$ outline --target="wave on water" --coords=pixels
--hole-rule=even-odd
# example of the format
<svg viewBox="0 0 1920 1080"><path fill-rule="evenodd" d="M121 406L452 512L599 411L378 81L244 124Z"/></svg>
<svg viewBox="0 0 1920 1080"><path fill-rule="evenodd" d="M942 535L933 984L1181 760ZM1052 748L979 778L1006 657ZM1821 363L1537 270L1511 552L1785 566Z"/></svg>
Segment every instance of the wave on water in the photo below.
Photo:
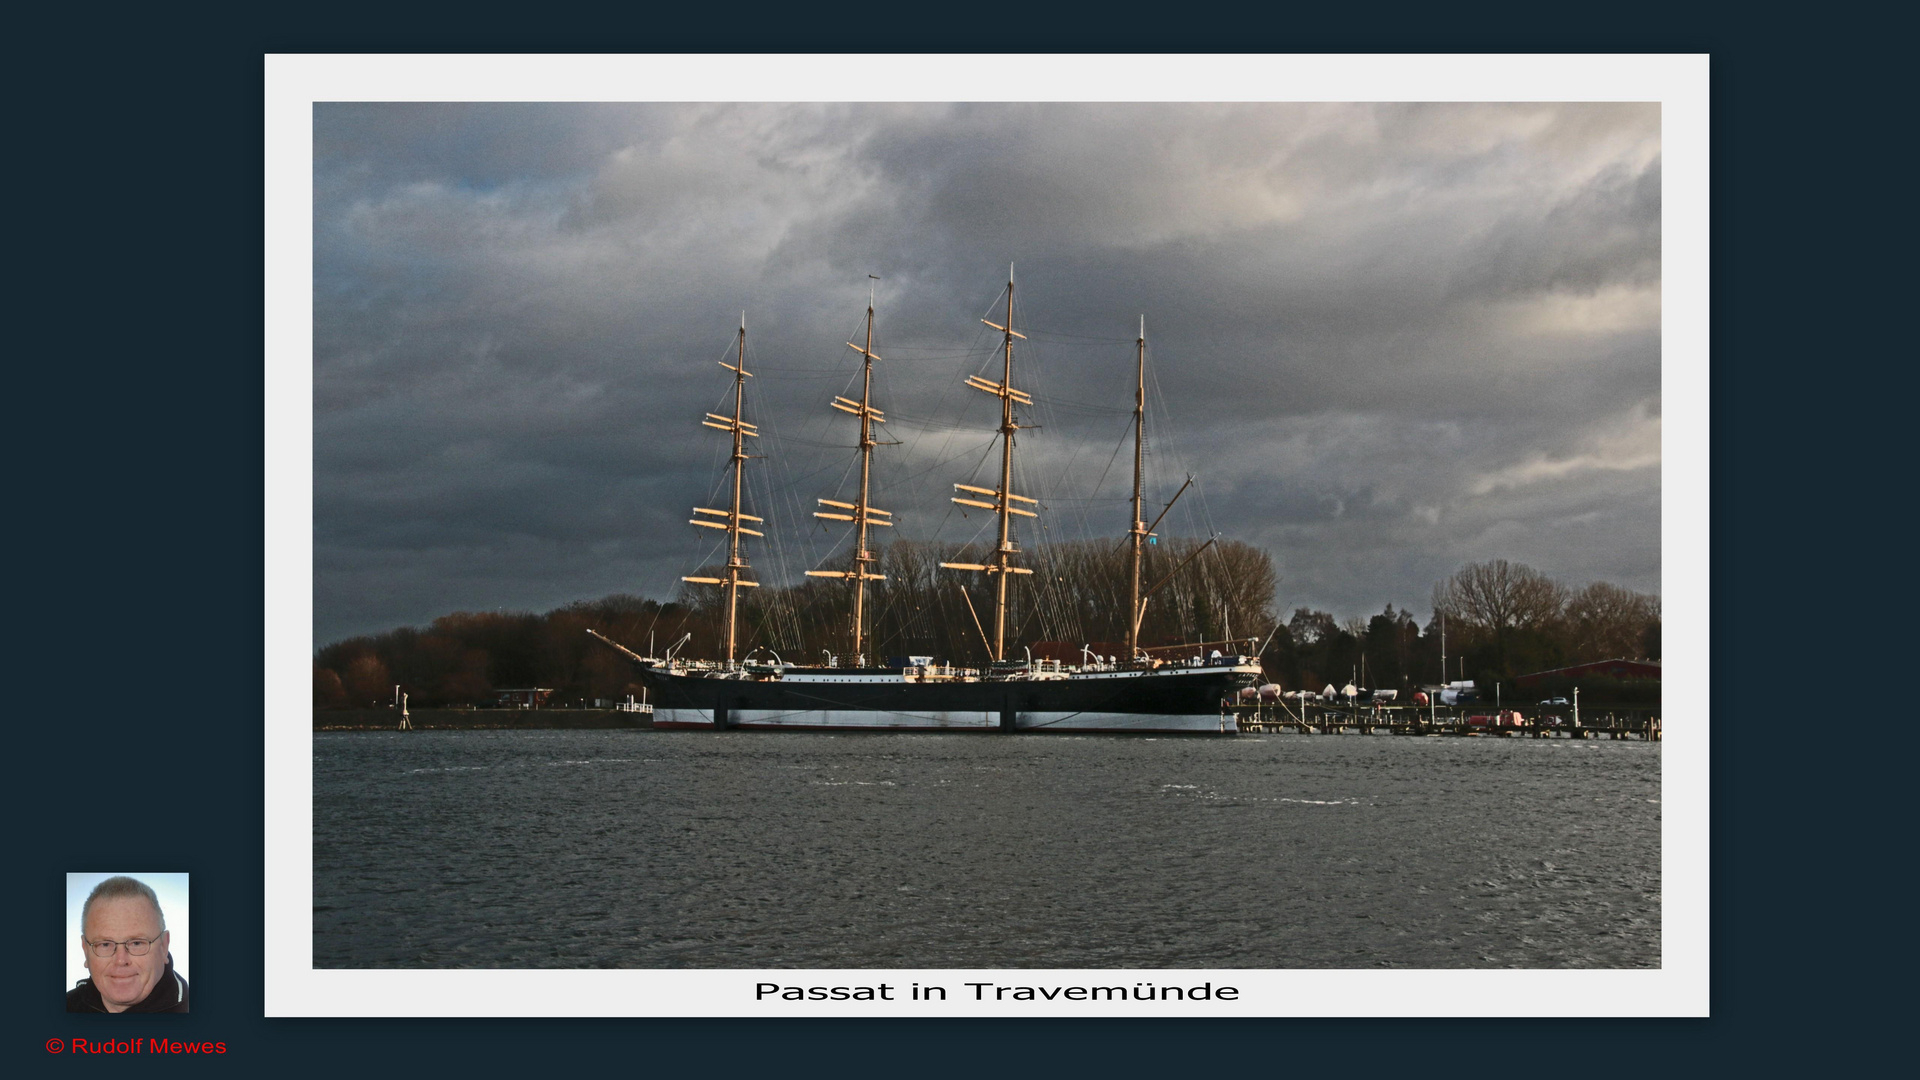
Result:
<svg viewBox="0 0 1920 1080"><path fill-rule="evenodd" d="M313 766L313 965L318 968L1084 969L1653 968L1661 964L1661 744L1607 741L1560 749L1507 740L1269 737L1207 741L1114 737L836 738L818 733L658 733L642 730L454 733L430 740L316 732ZM878 800L838 789L888 788Z"/></svg>

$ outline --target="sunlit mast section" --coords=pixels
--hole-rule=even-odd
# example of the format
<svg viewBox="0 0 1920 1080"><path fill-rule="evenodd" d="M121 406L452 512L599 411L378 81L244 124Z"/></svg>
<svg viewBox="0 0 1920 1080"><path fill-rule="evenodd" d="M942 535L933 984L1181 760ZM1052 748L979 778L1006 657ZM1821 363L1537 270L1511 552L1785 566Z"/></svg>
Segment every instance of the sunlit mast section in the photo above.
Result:
<svg viewBox="0 0 1920 1080"><path fill-rule="evenodd" d="M1141 591L1141 577L1145 544L1157 535L1154 531L1181 496L1195 481L1191 475L1150 525L1145 523L1142 514L1144 395L1144 316L1142 314L1137 345L1134 476L1130 538L1130 614L1127 631L1126 656L1130 661L1138 655L1138 635L1147 601L1176 574L1211 546L1217 538L1212 538L1193 552L1143 595Z"/></svg>
<svg viewBox="0 0 1920 1080"><path fill-rule="evenodd" d="M763 533L744 527L743 521L761 523L764 519L741 513L743 466L748 456L744 451L744 436L758 437L756 426L742 420L744 380L752 375L744 367L745 315L743 311L738 337L737 365L728 365L721 361L719 365L735 372L735 403L732 417L709 413L702 423L706 426L732 433L732 499L729 511L695 507L693 513L718 516L723 521L713 521L697 518L689 520L693 525L725 530L729 538L729 555L725 578L683 577L686 582L724 585L726 590L726 660L730 664L735 660L737 649L736 623L738 590L742 587L757 587L759 583L742 579L741 574L750 567L741 550L741 534L762 537Z"/></svg>
<svg viewBox="0 0 1920 1080"><path fill-rule="evenodd" d="M1141 315L1137 347L1137 381L1136 394L1133 487L1131 509L1130 606L1124 657L1131 662L1137 652L1139 627L1143 616L1143 606L1140 594L1143 550L1148 534L1142 511L1143 432L1144 422L1144 315Z"/></svg>
<svg viewBox="0 0 1920 1080"><path fill-rule="evenodd" d="M865 345L846 344L863 355L863 386L861 399L857 402L836 395L829 404L834 408L859 417L861 464L858 502L852 504L821 498L818 503L852 513L816 512L815 517L855 523L855 544L851 567L845 571L807 571L807 576L843 578L853 582L852 654L857 664L864 664L864 589L866 580L884 580L884 576L869 572L868 567L877 560L868 546L867 532L869 525L892 527L891 513L868 505L872 448L877 445L871 425L886 422L882 411L870 406L872 364L879 358L872 352L874 313L872 287L867 311Z"/></svg>
<svg viewBox="0 0 1920 1080"><path fill-rule="evenodd" d="M1003 333L1004 371L1003 380L997 384L976 376L967 376L967 386L1001 398L1002 404L1002 463L1000 483L996 490L955 483L954 489L994 497L992 503L957 497L951 500L958 504L995 510L998 517L998 540L990 564L940 563L942 567L978 571L999 575L996 591L991 660L1003 661L1008 577L1013 574L1031 574L1033 570L1011 566L1011 559L1017 550L1011 541L1011 515L1038 517L1037 513L1012 506L1015 501L1036 505L1038 500L1013 494L1011 490L1012 456L1015 433L1018 429L1013 413L1015 403L1032 406L1031 396L1011 386L1014 338L1025 340L1025 336L1013 330L1013 275L1011 265L1007 287L1006 326L982 319L983 323Z"/></svg>

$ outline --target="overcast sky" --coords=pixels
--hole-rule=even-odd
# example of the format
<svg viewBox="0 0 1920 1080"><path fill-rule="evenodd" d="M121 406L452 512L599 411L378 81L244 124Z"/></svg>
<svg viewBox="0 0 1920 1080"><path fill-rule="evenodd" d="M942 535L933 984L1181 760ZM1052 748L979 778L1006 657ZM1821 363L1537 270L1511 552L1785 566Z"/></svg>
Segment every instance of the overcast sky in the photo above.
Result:
<svg viewBox="0 0 1920 1080"><path fill-rule="evenodd" d="M314 109L314 643L469 610L535 610L624 591L667 600L714 553L721 534L687 525L692 506L722 506L728 436L699 425L702 413L731 411L730 358L742 310L747 318L747 416L765 432L749 465L749 512L768 518L769 539L748 546L759 579L779 583L845 558L846 534L812 519L816 498L852 499L856 421L826 406L832 395L858 396L859 341L871 286L876 304L876 404L890 416L876 460L875 505L896 512L898 539L970 540L988 523L949 504L952 482L994 484L997 401L961 385L968 373L999 374L998 333L1009 263L1015 264L1016 385L1033 393L1015 487L1045 504L1025 543L1125 533L1135 336L1144 314L1150 367L1148 501L1164 504L1190 472L1199 480L1159 531L1240 539L1270 551L1281 575L1280 616L1304 604L1344 617L1409 605L1424 620L1432 585L1464 563L1505 557L1579 586L1595 579L1660 592L1661 125L1658 104L1344 105L777 105L321 104Z"/></svg>

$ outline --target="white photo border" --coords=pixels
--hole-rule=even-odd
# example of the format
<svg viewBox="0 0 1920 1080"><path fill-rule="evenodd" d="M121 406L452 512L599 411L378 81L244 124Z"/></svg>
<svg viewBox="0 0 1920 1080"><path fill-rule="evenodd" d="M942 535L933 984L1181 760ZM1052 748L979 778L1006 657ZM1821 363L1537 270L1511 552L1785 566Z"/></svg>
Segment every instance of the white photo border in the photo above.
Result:
<svg viewBox="0 0 1920 1080"><path fill-rule="evenodd" d="M1556 1016L1708 1016L1708 658L1709 64L1706 55L760 55L747 58L675 55L265 55L265 770L265 928L265 1011L268 1016L644 1016L658 1017L971 1016L1479 1016L1551 1002ZM561 101L1647 101L1662 106L1662 601L1666 669L1680 674L1663 685L1661 966L1649 970L769 971L725 970L315 970L312 966L312 735L306 695L312 652L312 383L313 108L324 101ZM1133 984L1237 987L1236 1001L972 1001L965 982L1054 987ZM895 1001L756 1001L758 983L892 987ZM899 1000L913 983L948 987L945 1002Z"/></svg>

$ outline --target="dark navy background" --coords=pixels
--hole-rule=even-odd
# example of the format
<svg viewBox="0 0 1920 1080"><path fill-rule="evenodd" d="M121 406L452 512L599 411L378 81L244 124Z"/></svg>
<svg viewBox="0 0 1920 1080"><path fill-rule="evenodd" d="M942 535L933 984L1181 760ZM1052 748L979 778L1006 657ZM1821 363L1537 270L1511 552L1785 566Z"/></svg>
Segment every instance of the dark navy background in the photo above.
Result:
<svg viewBox="0 0 1920 1080"><path fill-rule="evenodd" d="M1778 522L1748 532L1788 494L1821 492L1784 420L1837 399L1819 376L1835 355L1835 325L1803 315L1851 310L1878 267L1850 246L1880 236L1867 196L1828 204L1822 178L1879 191L1892 135L1851 110L1856 101L1891 96L1875 78L1874 27L1842 27L1866 40L1822 41L1816 28L1754 10L1678 14L1663 5L1450 7L1299 9L907 9L634 12L626 26L610 8L435 12L354 3L203 16L172 7L126 15L93 9L70 26L31 16L15 27L25 87L13 113L16 294L9 364L14 690L7 915L14 946L5 1063L43 1073L124 1068L46 1054L46 1039L138 1035L227 1042L221 1059L139 1062L142 1072L255 1074L262 1070L622 1068L626 1072L1077 1075L1095 1067L1144 1073L1455 1072L1589 1075L1845 1063L1866 1049L1848 1034L1872 1024L1898 993L1846 995L1853 973L1828 958L1872 955L1870 939L1839 918L1811 942L1796 912L1844 910L1852 885L1812 870L1832 834L1774 801L1784 793L1819 799L1840 782L1807 746L1803 717L1761 707L1719 712L1713 754L1713 1019L1689 1021L1190 1021L296 1020L263 1018L262 884L262 190L262 60L266 52L916 50L983 51L1712 52L1714 673L1717 703L1766 682L1779 606L1791 593L1774 557L1800 534ZM182 1017L116 1021L61 1013L64 873L134 864L190 871L195 912L194 1012ZM1868 377L1895 354L1859 348ZM1582 1002L1541 1003L1539 1014L1580 1013Z"/></svg>

